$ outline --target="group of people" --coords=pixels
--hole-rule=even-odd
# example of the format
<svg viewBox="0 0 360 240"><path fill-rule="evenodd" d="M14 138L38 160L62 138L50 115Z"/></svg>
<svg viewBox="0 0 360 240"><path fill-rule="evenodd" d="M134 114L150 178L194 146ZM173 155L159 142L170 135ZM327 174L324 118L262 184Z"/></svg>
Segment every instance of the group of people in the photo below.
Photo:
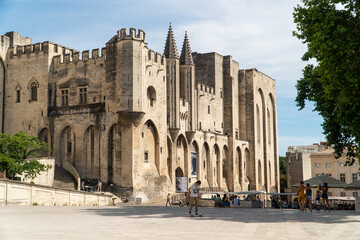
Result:
<svg viewBox="0 0 360 240"><path fill-rule="evenodd" d="M309 183L306 184L306 188L304 185L304 181L301 181L297 192L299 207L300 207L300 211L306 211L307 207L311 208L310 209L310 212L312 212L312 205L313 201L312 196L312 191L311 187ZM324 186L319 186L317 191L316 194L316 206L317 210L320 210L320 199L322 199L323 203L324 210L326 210L326 205L330 211L330 205L328 199L328 192L329 188L327 183L324 183Z"/></svg>
<svg viewBox="0 0 360 240"><path fill-rule="evenodd" d="M85 179L81 181L81 190L90 192L96 190L96 191L101 192L102 190L102 185L103 185L101 181L98 179L96 184L94 184L94 182L89 179Z"/></svg>
<svg viewBox="0 0 360 240"><path fill-rule="evenodd" d="M230 201L231 201L227 196L225 193L222 199L220 196L220 194L217 194L216 197L213 197L214 203L214 207L230 207Z"/></svg>

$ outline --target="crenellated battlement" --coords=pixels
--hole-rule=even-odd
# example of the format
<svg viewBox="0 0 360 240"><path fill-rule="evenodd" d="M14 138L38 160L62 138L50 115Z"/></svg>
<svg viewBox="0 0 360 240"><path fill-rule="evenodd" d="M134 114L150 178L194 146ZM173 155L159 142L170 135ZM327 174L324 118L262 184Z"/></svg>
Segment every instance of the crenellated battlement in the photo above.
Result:
<svg viewBox="0 0 360 240"><path fill-rule="evenodd" d="M42 53L46 55L50 53L57 54L66 54L74 52L76 52L76 50L68 48L58 44L48 41L45 42L32 44L24 45L18 45L14 47L10 47L8 51L9 53L9 57L11 58L18 57L18 58L24 55L28 56L32 54L37 54Z"/></svg>
<svg viewBox="0 0 360 240"><path fill-rule="evenodd" d="M105 58L106 56L106 48L102 48L101 51L101 55L99 55L100 50L98 49L93 49L91 52L91 57L90 55L90 51L88 50L86 50L81 53L76 51L77 52L72 52L62 55L58 55L53 57L53 62L56 64L67 64L71 62L76 62L81 61L85 62L91 59ZM81 60L80 58L81 55Z"/></svg>
<svg viewBox="0 0 360 240"><path fill-rule="evenodd" d="M48 53L49 51L49 46L50 42L45 42L41 43L38 43L22 46L9 47L9 54L10 58L17 57L21 57L22 55L26 55L34 53L36 54L37 53L43 52Z"/></svg>
<svg viewBox="0 0 360 240"><path fill-rule="evenodd" d="M130 28L128 34L126 28L120 29L122 30L117 31L117 36L118 40L132 40L145 41L145 33L144 31L140 29L138 29L137 33L135 28Z"/></svg>
<svg viewBox="0 0 360 240"><path fill-rule="evenodd" d="M206 94L204 93L208 94L215 95L215 93L214 88L207 85L198 83L197 85L197 89L199 94Z"/></svg>
<svg viewBox="0 0 360 240"><path fill-rule="evenodd" d="M157 63L161 65L165 65L165 57L158 52L153 51L155 50L149 49L148 52L148 56L147 60L150 62L152 62Z"/></svg>

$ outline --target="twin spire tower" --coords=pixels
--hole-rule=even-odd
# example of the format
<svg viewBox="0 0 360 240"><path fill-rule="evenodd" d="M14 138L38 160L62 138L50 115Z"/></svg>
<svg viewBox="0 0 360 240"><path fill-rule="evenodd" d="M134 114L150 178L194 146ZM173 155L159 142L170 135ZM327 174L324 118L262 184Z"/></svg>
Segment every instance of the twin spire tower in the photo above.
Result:
<svg viewBox="0 0 360 240"><path fill-rule="evenodd" d="M180 58L179 57L173 32L172 27L170 23L164 50L164 55L167 60L167 67L166 71L167 81L167 123L170 129L180 129L180 119L179 114L180 102L177 100L180 98L188 102L189 106L188 130L195 130L194 122L195 123L194 119L195 115L193 108L195 91L195 66L193 61L192 54L187 34L185 31L185 35Z"/></svg>

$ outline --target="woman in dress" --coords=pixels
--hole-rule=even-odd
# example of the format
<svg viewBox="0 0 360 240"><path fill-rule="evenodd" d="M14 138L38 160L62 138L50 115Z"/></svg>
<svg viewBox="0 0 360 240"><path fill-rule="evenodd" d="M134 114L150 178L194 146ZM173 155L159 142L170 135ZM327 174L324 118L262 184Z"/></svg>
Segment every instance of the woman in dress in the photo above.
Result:
<svg viewBox="0 0 360 240"><path fill-rule="evenodd" d="M326 201L329 211L330 209L330 205L328 199L328 190L329 188L327 183L324 183L324 186L322 188L322 197L324 210L326 211L326 207L325 203Z"/></svg>

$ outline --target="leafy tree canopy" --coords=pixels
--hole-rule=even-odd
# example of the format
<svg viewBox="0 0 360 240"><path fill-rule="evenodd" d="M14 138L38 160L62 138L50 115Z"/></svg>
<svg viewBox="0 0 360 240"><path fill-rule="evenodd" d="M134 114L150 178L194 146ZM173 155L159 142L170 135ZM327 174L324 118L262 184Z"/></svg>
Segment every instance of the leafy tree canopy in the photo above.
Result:
<svg viewBox="0 0 360 240"><path fill-rule="evenodd" d="M298 91L296 102L300 110L304 108L306 101L311 101L315 103L314 111L316 111L322 116L324 120L322 124L323 130L329 144L334 145L336 157L340 157L345 150L348 157L348 163L352 164L360 151L359 147L360 139L360 14L360 1L354 0L302 0L302 6L298 5L294 10L293 14L297 29L293 34L305 44L307 44L307 50L301 60L308 61L313 60L317 64L308 64L303 70L303 77L298 81L296 86Z"/></svg>
<svg viewBox="0 0 360 240"><path fill-rule="evenodd" d="M46 171L48 167L38 161L37 158L40 157L41 152L50 151L50 150L46 143L40 142L37 137L27 136L25 132L20 131L12 135L4 134L0 134L0 172L6 173L6 175L9 179L13 179L19 175L24 174L25 177L34 178L42 171Z"/></svg>
<svg viewBox="0 0 360 240"><path fill-rule="evenodd" d="M285 175L286 173L286 157L284 156L279 156L279 160L280 174L281 174Z"/></svg>

